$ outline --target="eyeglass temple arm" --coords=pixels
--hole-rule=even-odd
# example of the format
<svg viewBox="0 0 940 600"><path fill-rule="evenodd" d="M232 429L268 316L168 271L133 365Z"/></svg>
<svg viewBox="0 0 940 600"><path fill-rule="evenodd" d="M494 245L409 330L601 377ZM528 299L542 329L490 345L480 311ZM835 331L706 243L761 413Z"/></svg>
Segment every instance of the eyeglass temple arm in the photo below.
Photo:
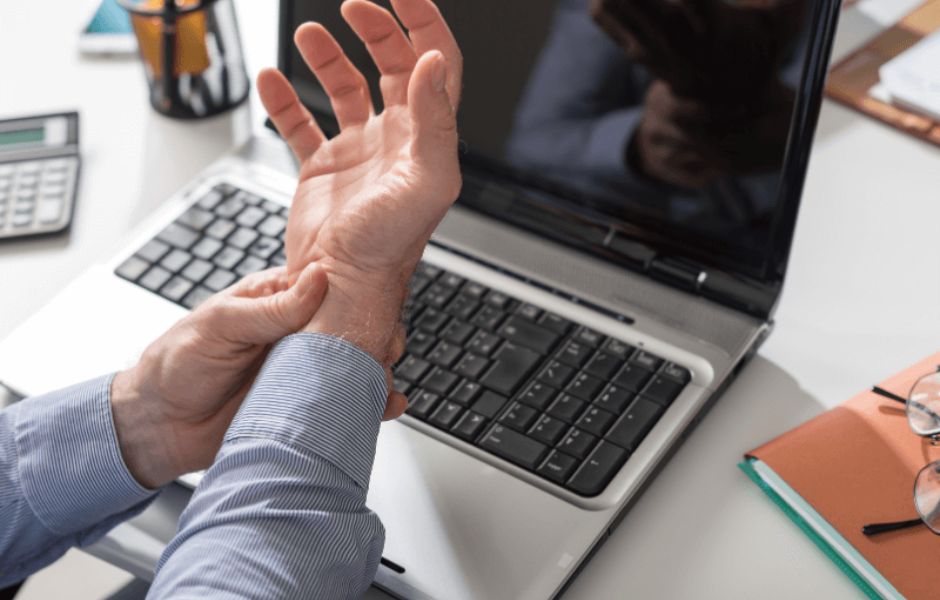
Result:
<svg viewBox="0 0 940 600"><path fill-rule="evenodd" d="M873 536L888 532L906 529L925 524L920 518L905 521L882 523L869 524L862 527L862 533L866 536Z"/></svg>
<svg viewBox="0 0 940 600"><path fill-rule="evenodd" d="M871 390L872 392L885 398L900 403L907 404L908 400L898 395L877 386L873 386ZM940 416L928 407L916 401L910 400L910 403L915 407L931 417L940 426Z"/></svg>

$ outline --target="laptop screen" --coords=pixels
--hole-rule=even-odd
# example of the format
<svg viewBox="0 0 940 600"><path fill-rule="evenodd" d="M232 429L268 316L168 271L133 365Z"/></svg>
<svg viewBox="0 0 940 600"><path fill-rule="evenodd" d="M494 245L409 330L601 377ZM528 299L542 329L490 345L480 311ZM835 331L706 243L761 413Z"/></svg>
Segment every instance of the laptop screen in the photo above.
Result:
<svg viewBox="0 0 940 600"><path fill-rule="evenodd" d="M821 75L813 82L807 57L827 53L815 34L826 0L436 0L464 51L465 83L459 118L463 160L467 176L461 203L633 267L660 255L707 265L763 283L781 280L821 89ZM376 70L365 49L339 15L339 1L282 2L282 66L308 105L322 116L331 112L322 91L290 42L290 33L304 21L320 21L334 34L372 84L377 109L381 107ZM803 113L795 109L802 97Z"/></svg>

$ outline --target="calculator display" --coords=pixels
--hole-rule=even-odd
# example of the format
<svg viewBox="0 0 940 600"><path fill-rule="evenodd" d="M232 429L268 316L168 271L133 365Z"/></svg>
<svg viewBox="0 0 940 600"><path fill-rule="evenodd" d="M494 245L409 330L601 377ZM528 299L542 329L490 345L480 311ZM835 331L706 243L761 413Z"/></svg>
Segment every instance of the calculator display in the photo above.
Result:
<svg viewBox="0 0 940 600"><path fill-rule="evenodd" d="M9 131L0 131L0 146L6 147L7 146L29 144L27 145L40 144L44 141L45 135L45 128L35 128L33 129L28 129Z"/></svg>

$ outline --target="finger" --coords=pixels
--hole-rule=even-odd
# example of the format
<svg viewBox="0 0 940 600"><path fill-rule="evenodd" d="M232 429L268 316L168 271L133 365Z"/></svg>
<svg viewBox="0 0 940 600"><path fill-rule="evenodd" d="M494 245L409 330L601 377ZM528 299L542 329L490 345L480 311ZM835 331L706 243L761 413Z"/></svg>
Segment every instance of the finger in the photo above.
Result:
<svg viewBox="0 0 940 600"><path fill-rule="evenodd" d="M280 291L286 290L289 286L286 267L275 267L247 275L222 292L223 294L243 298L254 298L271 295Z"/></svg>
<svg viewBox="0 0 940 600"><path fill-rule="evenodd" d="M385 410L383 416L383 420L386 421L397 419L404 413L408 406L408 400L404 395L398 392L393 392L389 394Z"/></svg>
<svg viewBox="0 0 940 600"><path fill-rule="evenodd" d="M420 56L432 50L437 50L442 53L447 64L446 90L455 113L460 101L463 69L463 58L457 42L453 34L436 5L430 0L391 0L392 7L406 29L414 47L416 55Z"/></svg>
<svg viewBox="0 0 940 600"><path fill-rule="evenodd" d="M275 69L265 69L258 76L257 85L262 104L278 131L288 144L299 161L303 162L313 154L326 139L310 112L301 103L296 92L281 72Z"/></svg>
<svg viewBox="0 0 940 600"><path fill-rule="evenodd" d="M320 23L308 23L299 27L295 35L295 42L302 56L315 75L330 98L334 113L341 128L358 125L366 122L373 112L370 93L365 78L353 64L331 34Z"/></svg>
<svg viewBox="0 0 940 600"><path fill-rule="evenodd" d="M392 14L378 5L366 0L347 0L341 7L342 14L352 29L363 42L381 74L380 84L385 106L402 105L406 102L408 82L417 60L417 56L413 47Z"/></svg>
<svg viewBox="0 0 940 600"><path fill-rule="evenodd" d="M393 365L399 361L402 357L406 347L407 333L404 324L400 323L397 328L391 343L388 358L388 363Z"/></svg>
<svg viewBox="0 0 940 600"><path fill-rule="evenodd" d="M416 160L425 162L436 168L454 169L457 165L457 129L456 116L445 89L447 66L441 53L435 50L422 55L416 66L409 85L408 101L413 129L412 152Z"/></svg>

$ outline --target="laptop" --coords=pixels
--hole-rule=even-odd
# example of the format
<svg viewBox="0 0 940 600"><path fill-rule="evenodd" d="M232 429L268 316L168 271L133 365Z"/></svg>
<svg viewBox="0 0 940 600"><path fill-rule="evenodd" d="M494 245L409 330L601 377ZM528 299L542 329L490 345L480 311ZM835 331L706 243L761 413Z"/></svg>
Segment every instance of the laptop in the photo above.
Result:
<svg viewBox="0 0 940 600"><path fill-rule="evenodd" d="M784 279L838 11L836 0L792 0L773 3L715 2L695 28L683 12L663 13L655 21L676 29L663 38L695 43L672 50L688 68L670 70L668 57L647 52L658 40L632 28L627 3L566 0L538 3L438 0L466 56L465 92L459 120L465 189L435 234L413 279L405 313L409 334L406 356L395 368L395 385L410 397L406 416L382 426L368 502L387 528L384 555L374 583L395 596L407 598L549 598L560 595L674 451L768 335ZM282 140L266 129L200 174L130 235L123 251L86 272L0 344L0 381L24 395L35 395L131 365L145 346L212 293L250 272L284 263L283 234L298 170ZM338 3L280 1L280 66L326 129L336 130L327 99L291 44L292 33L301 22L317 19L337 34L355 62L374 83L376 70L339 16Z"/></svg>

